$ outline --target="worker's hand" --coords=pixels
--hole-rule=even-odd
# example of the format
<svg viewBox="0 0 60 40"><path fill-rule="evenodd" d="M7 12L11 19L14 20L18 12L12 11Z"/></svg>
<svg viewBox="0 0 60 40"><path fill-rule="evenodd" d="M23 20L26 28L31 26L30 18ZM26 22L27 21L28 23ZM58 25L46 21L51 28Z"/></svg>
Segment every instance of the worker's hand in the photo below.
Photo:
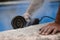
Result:
<svg viewBox="0 0 60 40"><path fill-rule="evenodd" d="M43 27L43 28L40 29L40 34L44 35L55 34L58 32L60 32L60 24L52 23L48 24L48 25Z"/></svg>
<svg viewBox="0 0 60 40"><path fill-rule="evenodd" d="M30 21L30 16L32 16L28 13L24 13L23 17L24 17L26 21Z"/></svg>

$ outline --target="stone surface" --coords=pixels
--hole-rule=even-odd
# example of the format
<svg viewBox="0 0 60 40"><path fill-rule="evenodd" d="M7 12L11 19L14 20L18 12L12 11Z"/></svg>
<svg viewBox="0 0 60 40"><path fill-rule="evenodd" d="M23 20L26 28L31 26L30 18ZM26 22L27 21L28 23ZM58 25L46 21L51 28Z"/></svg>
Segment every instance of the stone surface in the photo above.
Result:
<svg viewBox="0 0 60 40"><path fill-rule="evenodd" d="M39 33L39 29L44 26L48 24L39 24L41 25L36 25L27 27L20 29L12 30L1 32L0 33L0 40L60 40L60 34L50 35L40 35Z"/></svg>

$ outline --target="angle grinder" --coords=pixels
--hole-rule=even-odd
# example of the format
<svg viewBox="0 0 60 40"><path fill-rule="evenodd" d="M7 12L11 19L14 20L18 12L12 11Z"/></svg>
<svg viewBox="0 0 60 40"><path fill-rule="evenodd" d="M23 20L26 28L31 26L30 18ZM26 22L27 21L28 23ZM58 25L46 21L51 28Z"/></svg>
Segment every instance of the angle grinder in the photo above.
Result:
<svg viewBox="0 0 60 40"><path fill-rule="evenodd" d="M27 26L39 24L39 19L38 18L32 19L30 19L30 22L27 22L23 16L17 16L13 18L11 22L13 29L22 28L26 27Z"/></svg>
<svg viewBox="0 0 60 40"><path fill-rule="evenodd" d="M40 18L42 19L34 18L29 18L30 20L28 23L23 16L17 16L13 18L11 23L13 28L15 29L19 28L23 28L29 26L38 24L45 18L49 18L55 20L57 20L49 16L44 16Z"/></svg>

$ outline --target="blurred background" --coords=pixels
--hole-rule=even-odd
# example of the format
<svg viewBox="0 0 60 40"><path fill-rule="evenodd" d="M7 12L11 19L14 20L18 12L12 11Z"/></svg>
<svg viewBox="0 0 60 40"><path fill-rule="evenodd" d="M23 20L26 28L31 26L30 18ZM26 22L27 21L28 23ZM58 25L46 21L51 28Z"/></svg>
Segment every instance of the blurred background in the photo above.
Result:
<svg viewBox="0 0 60 40"><path fill-rule="evenodd" d="M0 32L13 29L11 23L12 19L16 16L19 16L17 15L21 16L25 13L31 2L31 0L0 0ZM49 16L53 18L55 18L58 10L58 3L54 2L50 3L46 2L48 1L46 0L45 1L42 7L35 12L34 13L36 14L33 14L32 18L39 18L39 19L44 16ZM53 20L48 18L44 18L40 23L45 23L55 21Z"/></svg>

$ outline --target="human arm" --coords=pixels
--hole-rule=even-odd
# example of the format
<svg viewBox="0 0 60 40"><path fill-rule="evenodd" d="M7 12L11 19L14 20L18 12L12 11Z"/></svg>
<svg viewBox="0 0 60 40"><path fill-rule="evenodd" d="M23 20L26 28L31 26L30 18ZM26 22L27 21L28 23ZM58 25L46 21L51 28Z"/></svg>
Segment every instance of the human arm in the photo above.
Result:
<svg viewBox="0 0 60 40"><path fill-rule="evenodd" d="M46 27L45 25L42 29L41 27L40 34L46 35L51 34L56 34L58 32L59 34L60 30L60 4L59 6L56 18L55 22L51 23L49 23Z"/></svg>
<svg viewBox="0 0 60 40"><path fill-rule="evenodd" d="M24 14L23 16L27 19L31 16L32 16L32 15L37 9L42 7L44 0L32 0L30 5L27 10Z"/></svg>

